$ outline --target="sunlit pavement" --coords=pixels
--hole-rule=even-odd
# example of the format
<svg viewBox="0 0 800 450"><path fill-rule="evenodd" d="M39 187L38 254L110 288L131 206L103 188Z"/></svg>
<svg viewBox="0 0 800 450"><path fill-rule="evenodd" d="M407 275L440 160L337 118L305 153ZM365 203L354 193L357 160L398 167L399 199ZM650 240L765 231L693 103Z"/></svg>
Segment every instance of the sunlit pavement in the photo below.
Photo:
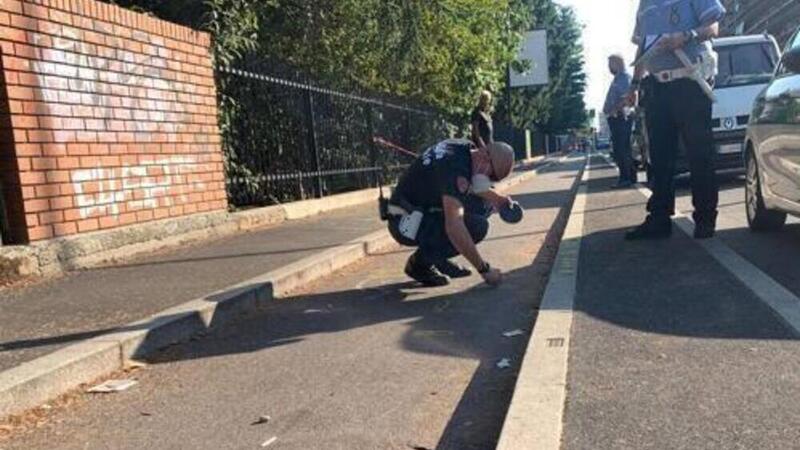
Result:
<svg viewBox="0 0 800 450"><path fill-rule="evenodd" d="M796 263L800 254L800 229L796 224L775 235L756 235L747 230L744 210L742 180L724 177L719 237L701 244L676 227L672 239L654 242L623 242L623 231L643 220L646 197L638 190L610 191L616 170L597 157L589 186L568 377L568 394L563 441L565 449L778 449L797 448L800 413L800 353L796 340L797 332L770 307L770 280L788 289L788 296L800 293ZM682 213L692 212L685 181L679 181L681 196L678 206ZM687 218L677 219L686 226Z"/></svg>
<svg viewBox="0 0 800 450"><path fill-rule="evenodd" d="M476 276L440 289L422 289L405 279L401 270L409 251L401 250L373 256L328 278L257 315L213 331L210 335L161 353L135 375L140 384L127 392L101 397L83 397L66 409L53 412L42 427L20 434L0 446L5 449L84 448L258 448L263 444L280 449L494 449L517 381L531 374L518 373L554 258L559 231L563 227L584 158L575 156L543 169L539 176L515 188L514 194L527 210L525 222L517 227L495 222L489 240L481 245L488 259L509 274L501 289L487 289ZM800 357L792 315L800 303L779 303L800 294L795 263L800 255L800 226L794 219L780 234L752 234L746 227L741 178L723 177L718 238L700 243L689 237L691 205L685 181L680 181L679 218L672 239L653 242L624 242L623 232L644 219L645 189L613 190L616 171L604 158L594 156L589 169L581 239L565 394L561 440L564 449L795 449L800 436ZM252 425L261 415L270 415L269 423ZM497 367L506 358L510 367Z"/></svg>
<svg viewBox="0 0 800 450"><path fill-rule="evenodd" d="M140 383L126 392L102 397L83 397L77 404L52 414L45 425L0 445L7 449L51 449L56 441L59 449L109 448L122 449L225 449L258 448L263 444L282 449L484 449L493 448L500 430L557 243L554 225L571 202L584 156L575 156L543 168L538 176L511 191L526 210L526 219L516 227L494 220L488 240L480 246L489 261L506 272L505 284L497 290L485 287L477 275L440 289L422 289L407 280L401 271L410 252L402 250L374 256L274 305L262 313L221 328L203 338L169 349L153 359L150 366L135 373ZM270 415L270 423L250 425L262 415ZM510 367L497 367L506 358ZM507 338L503 333L520 330Z"/></svg>

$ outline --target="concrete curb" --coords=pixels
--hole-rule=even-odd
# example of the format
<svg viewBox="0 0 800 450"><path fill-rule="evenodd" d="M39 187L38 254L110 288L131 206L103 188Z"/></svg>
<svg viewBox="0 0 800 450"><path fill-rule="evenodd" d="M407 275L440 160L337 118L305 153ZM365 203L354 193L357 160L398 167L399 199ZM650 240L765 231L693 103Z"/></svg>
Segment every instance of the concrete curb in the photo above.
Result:
<svg viewBox="0 0 800 450"><path fill-rule="evenodd" d="M156 221L40 242L24 246L8 246L0 248L0 279L12 279L26 276L55 275L67 271L95 267L112 260L179 246L184 244L222 237L310 217L334 210L359 205L378 199L378 188L372 188L333 196L235 212L218 211Z"/></svg>
<svg viewBox="0 0 800 450"><path fill-rule="evenodd" d="M130 360L142 358L166 346L184 341L197 334L241 316L262 309L271 302L321 277L328 275L369 255L397 246L386 230L381 230L298 261L260 276L166 310L144 319L121 327L113 332L77 343L0 373L0 418L31 409L85 383L90 382L104 375L124 368ZM537 171L552 164L555 160L519 174L497 186L501 191L535 177ZM317 211L325 205L315 205L310 211Z"/></svg>
<svg viewBox="0 0 800 450"><path fill-rule="evenodd" d="M71 389L111 372L122 369L129 360L143 357L168 345L183 341L198 333L264 307L268 303L305 284L355 262L370 254L391 247L394 243L386 231L379 231L250 280L161 312L146 319L123 326L119 330L72 345L0 373L0 417L19 413L39 405Z"/></svg>
<svg viewBox="0 0 800 450"><path fill-rule="evenodd" d="M534 327L521 366L512 398L498 442L497 450L558 450L561 446L561 439L566 393L567 368L580 245L583 232L583 219L586 197L586 184L589 168L588 159L572 192L576 192L574 203L564 210L568 219L558 246L558 250Z"/></svg>

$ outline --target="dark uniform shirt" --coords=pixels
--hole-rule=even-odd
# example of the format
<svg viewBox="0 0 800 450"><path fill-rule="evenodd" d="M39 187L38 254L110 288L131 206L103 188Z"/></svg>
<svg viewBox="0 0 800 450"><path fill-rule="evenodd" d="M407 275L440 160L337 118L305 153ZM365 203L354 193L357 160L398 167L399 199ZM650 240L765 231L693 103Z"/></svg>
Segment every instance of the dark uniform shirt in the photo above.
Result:
<svg viewBox="0 0 800 450"><path fill-rule="evenodd" d="M493 143L493 124L491 116L485 112L476 107L471 114L471 122L474 127L477 122L478 132L485 144Z"/></svg>
<svg viewBox="0 0 800 450"><path fill-rule="evenodd" d="M449 139L429 148L413 163L401 178L395 190L395 196L403 199L417 209L428 210L442 207L442 196L447 195L456 198L466 206L471 200L471 190L472 166L471 151L474 147L473 143L467 140Z"/></svg>

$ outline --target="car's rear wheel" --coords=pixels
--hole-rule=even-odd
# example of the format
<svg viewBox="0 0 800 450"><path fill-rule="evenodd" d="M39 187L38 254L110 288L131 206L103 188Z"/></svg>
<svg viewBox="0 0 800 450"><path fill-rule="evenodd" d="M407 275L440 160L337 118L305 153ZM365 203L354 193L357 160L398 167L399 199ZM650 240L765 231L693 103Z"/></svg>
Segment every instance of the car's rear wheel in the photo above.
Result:
<svg viewBox="0 0 800 450"><path fill-rule="evenodd" d="M745 192L746 208L748 223L751 230L760 232L765 231L779 231L784 225L788 216L784 212L767 209L763 200L762 191L757 162L755 156L749 151L746 158L746 185Z"/></svg>

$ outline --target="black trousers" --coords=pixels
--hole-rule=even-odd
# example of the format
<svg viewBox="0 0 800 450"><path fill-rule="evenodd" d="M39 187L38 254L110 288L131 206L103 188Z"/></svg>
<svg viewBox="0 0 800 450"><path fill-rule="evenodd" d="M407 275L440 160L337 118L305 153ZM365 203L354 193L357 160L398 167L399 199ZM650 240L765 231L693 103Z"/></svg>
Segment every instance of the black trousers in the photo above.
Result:
<svg viewBox="0 0 800 450"><path fill-rule="evenodd" d="M415 240L411 240L400 234L399 229L400 216L389 219L389 232L399 244L410 247L418 247L416 254L417 262L428 265L436 264L457 256L459 253L452 244L445 230L444 216L442 212L432 212L425 215ZM485 239L489 229L488 217L484 214L465 212L464 217L465 224L474 242L478 243Z"/></svg>
<svg viewBox="0 0 800 450"><path fill-rule="evenodd" d="M636 182L637 180L633 178L634 173L631 141L633 121L629 118L619 117L613 117L608 119L614 155L614 159L619 168L620 176L620 182Z"/></svg>
<svg viewBox="0 0 800 450"><path fill-rule="evenodd" d="M715 153L712 129L712 103L695 81L688 79L683 79L666 83L653 83L653 95L648 105L647 118L650 141L651 162L654 179L652 185L653 195L648 206L650 213L657 219L669 219L675 202L674 178L679 139L684 143L691 173L691 182L695 221L713 223L716 219L718 203L718 186L715 173L714 160Z"/></svg>

